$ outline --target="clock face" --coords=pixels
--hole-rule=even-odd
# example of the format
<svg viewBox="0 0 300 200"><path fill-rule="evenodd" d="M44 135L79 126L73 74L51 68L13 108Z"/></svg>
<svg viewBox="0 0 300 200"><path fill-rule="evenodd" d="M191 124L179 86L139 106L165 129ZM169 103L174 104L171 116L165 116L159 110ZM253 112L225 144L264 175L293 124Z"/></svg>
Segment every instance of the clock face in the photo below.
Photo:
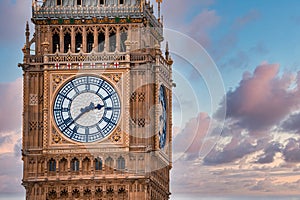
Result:
<svg viewBox="0 0 300 200"><path fill-rule="evenodd" d="M68 81L58 92L55 98L53 108L54 120L57 126L64 135L74 141L85 143L89 143L98 141L108 136L115 128L120 118L121 110L120 98L113 86L103 79L96 76L80 76Z"/></svg>
<svg viewBox="0 0 300 200"><path fill-rule="evenodd" d="M159 119L160 123L159 138L159 145L161 149L165 147L166 143L167 129L167 111L166 113L167 106L166 101L165 88L162 84L160 87L159 99L162 111L160 116Z"/></svg>

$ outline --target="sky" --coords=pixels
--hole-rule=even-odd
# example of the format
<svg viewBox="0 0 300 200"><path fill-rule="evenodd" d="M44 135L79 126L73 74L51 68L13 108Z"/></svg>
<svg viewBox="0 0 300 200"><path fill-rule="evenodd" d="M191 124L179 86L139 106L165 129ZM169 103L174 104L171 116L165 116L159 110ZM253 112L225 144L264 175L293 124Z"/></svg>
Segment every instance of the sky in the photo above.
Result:
<svg viewBox="0 0 300 200"><path fill-rule="evenodd" d="M168 40L172 57L175 61L173 77L175 83L173 109L173 135L173 168L171 174L172 200L202 199L215 197L217 199L242 199L299 199L300 195L300 56L300 1L292 0L164 0L162 6L166 40ZM21 144L22 84L22 70L16 66L22 61L22 49L25 39L24 33L25 23L31 16L31 0L0 0L0 60L2 64L0 68L0 164L0 200L4 195L15 196L22 196L24 191L21 185L22 171L22 163L20 154Z"/></svg>

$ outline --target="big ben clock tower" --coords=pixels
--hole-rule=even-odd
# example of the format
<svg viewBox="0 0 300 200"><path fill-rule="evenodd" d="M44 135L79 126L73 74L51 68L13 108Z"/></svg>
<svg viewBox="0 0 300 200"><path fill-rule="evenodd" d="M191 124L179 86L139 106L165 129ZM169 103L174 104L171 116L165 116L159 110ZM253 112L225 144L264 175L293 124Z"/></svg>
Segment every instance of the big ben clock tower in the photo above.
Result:
<svg viewBox="0 0 300 200"><path fill-rule="evenodd" d="M171 168L172 130L172 60L167 49L163 54L160 47L163 40L163 29L162 20L154 15L153 6L146 0L32 0L32 21L34 25L34 34L30 36L29 25L26 26L26 42L23 50L24 56L23 63L19 64L23 71L24 106L23 111L23 139L22 158L24 163L23 180L27 200L77 199L106 200L130 199L139 200L168 200L170 195L169 184L169 173Z"/></svg>

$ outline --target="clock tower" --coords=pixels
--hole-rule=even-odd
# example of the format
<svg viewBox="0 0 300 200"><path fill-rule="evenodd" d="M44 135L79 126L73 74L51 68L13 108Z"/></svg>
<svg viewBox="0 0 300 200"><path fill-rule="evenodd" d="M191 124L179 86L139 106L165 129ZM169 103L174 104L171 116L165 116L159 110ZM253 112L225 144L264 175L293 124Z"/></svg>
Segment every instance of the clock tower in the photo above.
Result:
<svg viewBox="0 0 300 200"><path fill-rule="evenodd" d="M164 54L161 49L163 39L163 27L160 15L160 0L158 1L159 9L158 16L154 15L153 6L146 0L32 0L32 22L34 26L34 34L30 35L29 24L26 25L26 42L23 49L24 56L23 63L19 64L23 71L23 89L24 93L22 158L24 163L23 174L23 186L26 188L26 200L78 199L105 200L133 199L138 200L168 200L170 195L169 183L170 181L172 138L172 60L169 54L167 44Z"/></svg>

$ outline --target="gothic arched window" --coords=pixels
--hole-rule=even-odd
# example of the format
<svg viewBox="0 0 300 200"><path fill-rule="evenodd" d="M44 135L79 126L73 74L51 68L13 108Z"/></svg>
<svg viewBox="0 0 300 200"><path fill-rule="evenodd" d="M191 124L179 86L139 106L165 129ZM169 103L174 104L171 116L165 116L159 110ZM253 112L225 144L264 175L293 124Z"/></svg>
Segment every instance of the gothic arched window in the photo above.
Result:
<svg viewBox="0 0 300 200"><path fill-rule="evenodd" d="M55 53L56 52L58 47L59 47L60 42L60 38L58 33L54 33L52 37L52 52Z"/></svg>
<svg viewBox="0 0 300 200"><path fill-rule="evenodd" d="M77 0L77 5L82 5L82 0Z"/></svg>
<svg viewBox="0 0 300 200"><path fill-rule="evenodd" d="M87 36L87 53L90 53L93 49L94 39L94 35L92 33L88 33Z"/></svg>
<svg viewBox="0 0 300 200"><path fill-rule="evenodd" d="M64 36L64 52L67 53L69 49L69 47L71 44L71 37L70 33L66 33Z"/></svg>
<svg viewBox="0 0 300 200"><path fill-rule="evenodd" d="M75 49L75 53L78 53L80 50L82 43L82 34L81 33L77 33L75 37L75 46L76 44Z"/></svg>
<svg viewBox="0 0 300 200"><path fill-rule="evenodd" d="M110 157L108 157L105 161L106 169L105 167L106 171L110 171L113 170L113 159Z"/></svg>
<svg viewBox="0 0 300 200"><path fill-rule="evenodd" d="M67 160L64 158L62 158L59 162L59 170L60 172L64 172L67 171Z"/></svg>
<svg viewBox="0 0 300 200"><path fill-rule="evenodd" d="M103 52L104 51L105 37L105 33L104 32L100 32L98 35L98 52Z"/></svg>
<svg viewBox="0 0 300 200"><path fill-rule="evenodd" d="M49 171L52 172L56 171L56 161L52 158L50 159L48 165L49 163Z"/></svg>
<svg viewBox="0 0 300 200"><path fill-rule="evenodd" d="M102 159L100 158L96 158L95 161L95 170L102 170L102 164L103 166L102 162Z"/></svg>
<svg viewBox="0 0 300 200"><path fill-rule="evenodd" d="M57 4L58 6L62 5L62 0L57 0Z"/></svg>
<svg viewBox="0 0 300 200"><path fill-rule="evenodd" d="M79 171L79 160L77 158L73 158L75 159L72 159L71 163L71 167L72 171Z"/></svg>
<svg viewBox="0 0 300 200"><path fill-rule="evenodd" d="M106 4L105 3L105 1L103 0L99 0L99 4L102 5Z"/></svg>
<svg viewBox="0 0 300 200"><path fill-rule="evenodd" d="M115 52L116 48L116 31L112 28L110 29L109 38L109 51L111 52Z"/></svg>
<svg viewBox="0 0 300 200"><path fill-rule="evenodd" d="M120 4L124 4L124 0L119 0Z"/></svg>
<svg viewBox="0 0 300 200"><path fill-rule="evenodd" d="M121 39L120 46L120 51L122 52L126 52L126 47L125 43L127 39L127 32L121 32L120 39Z"/></svg>
<svg viewBox="0 0 300 200"><path fill-rule="evenodd" d="M124 170L125 168L125 159L121 156L120 156L117 161L117 169L120 170Z"/></svg>

